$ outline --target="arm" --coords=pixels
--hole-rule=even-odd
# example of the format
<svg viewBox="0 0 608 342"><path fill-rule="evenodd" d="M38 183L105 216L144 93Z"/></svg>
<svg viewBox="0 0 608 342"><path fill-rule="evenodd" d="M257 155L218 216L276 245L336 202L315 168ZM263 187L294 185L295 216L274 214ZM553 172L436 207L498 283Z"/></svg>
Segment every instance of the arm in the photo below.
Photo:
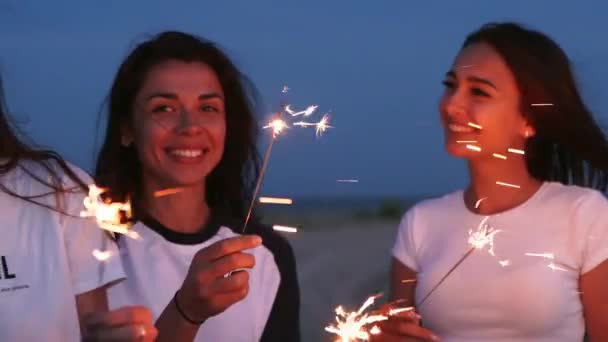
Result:
<svg viewBox="0 0 608 342"><path fill-rule="evenodd" d="M106 287L102 287L80 294L76 295L76 301L77 309L80 325L81 334L84 335L85 333L85 319L92 314L96 312L103 312L108 311L107 291Z"/></svg>
<svg viewBox="0 0 608 342"><path fill-rule="evenodd" d="M585 322L588 337L590 342L601 341L608 341L608 306L608 292L605 285L608 284L608 259L595 268L582 275L579 281L579 285L581 293L584 312Z"/></svg>

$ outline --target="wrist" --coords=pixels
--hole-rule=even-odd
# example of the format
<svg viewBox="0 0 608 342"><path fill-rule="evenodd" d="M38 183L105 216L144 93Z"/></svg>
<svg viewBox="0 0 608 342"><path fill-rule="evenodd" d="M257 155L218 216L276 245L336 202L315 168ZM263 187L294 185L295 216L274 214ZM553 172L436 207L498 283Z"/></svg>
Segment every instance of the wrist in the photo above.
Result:
<svg viewBox="0 0 608 342"><path fill-rule="evenodd" d="M185 303L179 299L180 295L179 297L180 291L179 289L175 294L172 300L174 306L181 317L184 320L192 325L196 325L196 326L200 325L206 321L206 318L203 318L195 317L185 309L182 303Z"/></svg>

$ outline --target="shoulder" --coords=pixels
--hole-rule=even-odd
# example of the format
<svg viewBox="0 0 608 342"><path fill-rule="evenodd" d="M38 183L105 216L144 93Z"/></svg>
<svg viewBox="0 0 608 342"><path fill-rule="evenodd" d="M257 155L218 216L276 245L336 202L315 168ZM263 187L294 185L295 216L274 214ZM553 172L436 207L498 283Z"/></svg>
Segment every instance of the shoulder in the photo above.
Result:
<svg viewBox="0 0 608 342"><path fill-rule="evenodd" d="M576 210L584 210L588 209L595 210L604 210L608 209L608 201L605 194L597 190L589 188L573 185L566 185L555 182L549 182L545 184L545 188L542 195L546 202L550 203L554 206L563 206L572 208Z"/></svg>
<svg viewBox="0 0 608 342"><path fill-rule="evenodd" d="M407 210L402 219L402 225L405 221L412 220L415 218L419 219L427 217L431 217L435 215L439 212L444 212L458 207L463 205L463 190L459 190L440 196L426 199L419 202Z"/></svg>

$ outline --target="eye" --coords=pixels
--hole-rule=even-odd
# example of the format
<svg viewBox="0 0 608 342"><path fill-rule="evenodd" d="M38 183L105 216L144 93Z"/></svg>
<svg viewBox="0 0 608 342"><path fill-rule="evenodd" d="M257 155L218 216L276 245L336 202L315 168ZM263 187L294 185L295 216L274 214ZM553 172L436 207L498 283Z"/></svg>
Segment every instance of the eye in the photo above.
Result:
<svg viewBox="0 0 608 342"><path fill-rule="evenodd" d="M473 88L471 88L471 94L475 96L490 97L490 95L486 92L479 88L475 87Z"/></svg>
<svg viewBox="0 0 608 342"><path fill-rule="evenodd" d="M153 113L162 113L173 112L177 111L172 107L168 105L164 105L164 104L162 105L158 105L153 107L152 110Z"/></svg>
<svg viewBox="0 0 608 342"><path fill-rule="evenodd" d="M455 88L455 82L454 82L450 80L446 80L442 81L442 83L445 87L446 88L451 89Z"/></svg>
<svg viewBox="0 0 608 342"><path fill-rule="evenodd" d="M202 111L205 112L219 112L219 109L217 107L210 105L203 105L201 108Z"/></svg>

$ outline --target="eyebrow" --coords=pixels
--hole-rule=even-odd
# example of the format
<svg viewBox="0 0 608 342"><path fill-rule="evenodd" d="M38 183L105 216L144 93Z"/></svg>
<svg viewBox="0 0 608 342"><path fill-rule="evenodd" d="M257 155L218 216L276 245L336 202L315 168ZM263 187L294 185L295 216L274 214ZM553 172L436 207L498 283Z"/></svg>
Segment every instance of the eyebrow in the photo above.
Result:
<svg viewBox="0 0 608 342"><path fill-rule="evenodd" d="M484 84L489 86L497 90L498 90L495 84L488 80L484 78L476 76L468 76L466 79L471 82ZM454 71L448 71L445 76L453 78L457 78L457 77Z"/></svg>
<svg viewBox="0 0 608 342"><path fill-rule="evenodd" d="M158 93L153 93L149 95L146 97L146 101L157 97L169 99L173 99L174 100L179 98L177 94L173 93L163 92L156 92ZM224 101L224 98L218 93L208 93L206 94L202 94L198 96L199 100L219 99L220 100Z"/></svg>

